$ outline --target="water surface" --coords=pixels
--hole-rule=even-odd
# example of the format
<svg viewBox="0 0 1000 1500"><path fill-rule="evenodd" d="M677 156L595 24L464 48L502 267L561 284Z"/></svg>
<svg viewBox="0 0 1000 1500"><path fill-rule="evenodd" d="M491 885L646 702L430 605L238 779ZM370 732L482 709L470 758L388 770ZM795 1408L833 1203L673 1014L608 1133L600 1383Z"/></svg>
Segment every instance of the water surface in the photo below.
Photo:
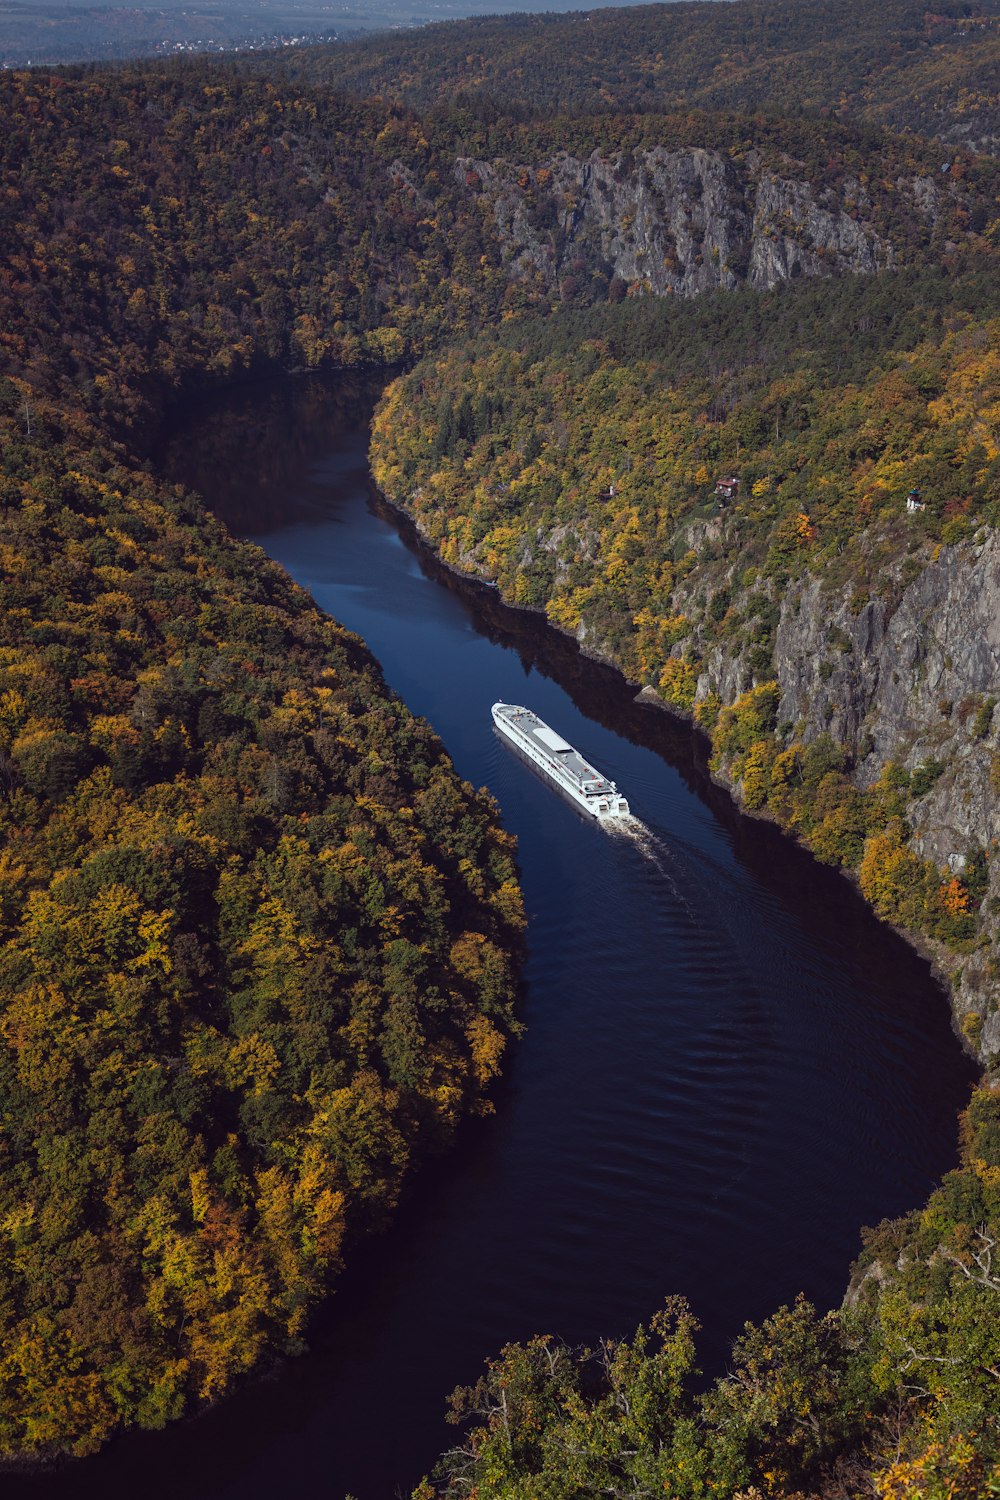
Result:
<svg viewBox="0 0 1000 1500"><path fill-rule="evenodd" d="M464 1128L454 1152L422 1173L390 1234L360 1249L315 1331L313 1352L197 1421L155 1436L132 1436L95 1460L13 1491L68 1496L99 1488L103 1497L266 1500L309 1494L370 1500L407 1492L455 1433L443 1425L447 1394L507 1341L544 1331L577 1341L627 1333L672 1291L686 1294L704 1325L703 1361L716 1370L746 1318L760 1318L802 1290L824 1307L840 1301L861 1226L916 1206L955 1157L955 1119L971 1075L950 1032L946 1003L921 962L870 915L848 886L766 827L743 820L705 778L689 734L654 709L638 706L617 674L581 660L574 647L485 591L452 581L373 498L367 473L365 393L312 381L242 394L187 426L168 463L200 486L236 530L253 536L334 616L366 639L394 689L439 732L463 777L491 789L518 844L530 925L521 1042L511 1057L492 1118ZM645 828L641 838L612 837L565 801L495 736L488 709L496 697L529 705L618 782Z"/></svg>

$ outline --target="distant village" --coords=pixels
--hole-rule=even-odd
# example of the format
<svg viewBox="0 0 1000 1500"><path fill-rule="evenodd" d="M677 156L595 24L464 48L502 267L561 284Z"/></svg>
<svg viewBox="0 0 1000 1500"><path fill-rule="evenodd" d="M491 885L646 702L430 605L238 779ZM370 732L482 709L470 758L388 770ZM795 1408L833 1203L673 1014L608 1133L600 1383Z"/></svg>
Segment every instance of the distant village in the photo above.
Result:
<svg viewBox="0 0 1000 1500"><path fill-rule="evenodd" d="M180 55L270 51L354 40L371 31L394 31L424 25L433 20L453 18L476 8L451 0L422 0L418 13L407 0L380 0L363 8L334 0L273 0L262 22L256 0L239 0L203 7L196 1L177 9L159 5L68 6L58 0L39 0L8 9L0 39L0 71L90 61L116 61Z"/></svg>

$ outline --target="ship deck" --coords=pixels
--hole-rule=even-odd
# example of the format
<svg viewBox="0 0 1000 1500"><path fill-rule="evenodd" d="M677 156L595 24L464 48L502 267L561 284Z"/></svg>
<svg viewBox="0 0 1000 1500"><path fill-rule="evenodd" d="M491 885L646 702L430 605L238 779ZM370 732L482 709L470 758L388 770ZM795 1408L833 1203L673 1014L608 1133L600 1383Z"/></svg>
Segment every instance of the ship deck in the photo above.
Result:
<svg viewBox="0 0 1000 1500"><path fill-rule="evenodd" d="M615 786L586 761L576 749L542 722L529 709L518 712L502 711L505 718L519 729L539 753L555 762L580 789L587 783L587 795L615 794Z"/></svg>

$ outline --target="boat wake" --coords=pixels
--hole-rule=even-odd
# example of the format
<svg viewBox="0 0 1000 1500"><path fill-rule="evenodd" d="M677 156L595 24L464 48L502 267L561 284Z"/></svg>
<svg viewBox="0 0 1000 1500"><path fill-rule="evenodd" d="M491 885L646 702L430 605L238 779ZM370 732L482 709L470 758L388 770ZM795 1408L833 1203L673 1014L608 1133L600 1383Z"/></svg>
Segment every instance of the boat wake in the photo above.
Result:
<svg viewBox="0 0 1000 1500"><path fill-rule="evenodd" d="M605 816L599 820L600 826L612 836L627 840L637 846L648 859L666 874L665 857L668 852L665 842L637 817L631 813L626 815Z"/></svg>
<svg viewBox="0 0 1000 1500"><path fill-rule="evenodd" d="M663 878L680 904L691 912L691 907L677 877L676 857L668 842L633 814L607 816L600 819L600 826L611 836L632 843Z"/></svg>

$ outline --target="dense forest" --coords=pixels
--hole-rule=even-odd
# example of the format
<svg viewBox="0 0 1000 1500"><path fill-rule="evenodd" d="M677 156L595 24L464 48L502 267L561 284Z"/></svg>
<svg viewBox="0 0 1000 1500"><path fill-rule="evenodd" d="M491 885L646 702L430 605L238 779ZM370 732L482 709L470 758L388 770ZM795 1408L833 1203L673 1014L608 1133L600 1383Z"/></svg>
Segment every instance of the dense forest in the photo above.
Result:
<svg viewBox="0 0 1000 1500"><path fill-rule="evenodd" d="M166 403L192 385L229 380L273 365L388 364L468 323L469 308L487 312L503 293L498 248L486 238L476 204L453 181L452 158L427 141L415 117L382 106L344 103L327 90L292 89L201 61L158 70L0 75L3 268L0 331L6 369L53 396L78 405L134 443L151 433ZM413 192L425 182L435 193L433 213L421 213Z"/></svg>
<svg viewBox="0 0 1000 1500"><path fill-rule="evenodd" d="M33 410L28 439L21 391L7 381L0 390L5 412L0 763L2 848L2 1310L0 1452L88 1451L125 1422L157 1426L275 1353L300 1346L309 1309L339 1264L343 1240L385 1220L412 1159L478 1106L512 1029L513 960L522 921L513 852L488 799L459 782L436 738L389 695L365 647L326 618L255 549L235 542L189 496L87 448L44 408Z"/></svg>
<svg viewBox="0 0 1000 1500"><path fill-rule="evenodd" d="M297 57L0 75L0 408L3 589L0 702L0 1037L0 1456L87 1452L126 1425L159 1426L305 1340L309 1314L357 1236L390 1214L411 1163L479 1108L511 1035L522 912L513 852L489 799L458 780L435 737L389 694L366 649L147 459L164 414L178 399L270 369L413 365L382 404L372 449L384 490L411 509L444 556L575 634L712 736L716 773L858 880L874 907L969 971L991 959L990 848L973 840L955 871L914 851L917 815L956 760L998 762L988 693L942 706L948 749L913 766L889 759L862 785L855 766L877 754L831 713L822 736L779 720L773 675L782 600L816 582L847 590L860 620L952 548L985 546L997 525L997 192L995 144L996 5L744 2L461 24ZM689 1312L674 1300L631 1342L580 1353L545 1339L505 1351L457 1405L472 1430L423 1494L946 1497L999 1493L995 1337L998 1140L996 1093L984 1085L965 1118L963 1163L918 1215L870 1235L847 1309L826 1316L797 1303L739 1340L729 1377L704 1391ZM642 261L654 255L678 294L658 299ZM717 208L736 228L713 240Z"/></svg>
<svg viewBox="0 0 1000 1500"><path fill-rule="evenodd" d="M551 205L542 201L545 164L559 151L608 152L637 195L646 191L641 149L708 148L742 161L749 156L825 195L887 245L899 263L926 258L930 214L935 247L979 238L992 220L990 172L981 159L964 154L942 189L923 185L939 169L939 151L925 142L809 121L749 123L737 114L614 117L528 126L497 117L474 119L461 109L426 121L395 105L345 102L325 85L290 84L246 74L245 65L199 61L158 68L1 74L0 205L0 344L5 372L82 409L134 444L149 438L166 404L187 389L278 365L390 365L499 318L568 300L583 304L621 293L598 247L579 249L586 273L554 288L516 266L490 196L467 166L471 158L537 167L529 186L528 217L556 243L561 236ZM810 233L803 223L787 227L794 240Z"/></svg>
<svg viewBox="0 0 1000 1500"><path fill-rule="evenodd" d="M370 276L391 274L398 317L460 322L462 241L442 194L441 223L387 243L328 258L339 231L346 247L373 193L350 143L393 124L349 107L317 126L318 107L258 89L106 74L81 81L39 74L5 78L2 440L0 822L3 830L0 1235L0 1455L83 1454L129 1423L157 1427L277 1355L302 1347L309 1310L330 1283L352 1238L386 1221L413 1160L447 1138L463 1113L487 1107L486 1091L511 1032L522 915L513 850L489 799L458 781L439 742L390 695L364 645L328 620L256 549L232 540L195 497L151 477L140 453L166 403L188 386L274 363L383 361L396 355ZM269 159L293 134L327 189ZM388 233L395 205L390 194L371 234ZM343 298L349 323L330 319L330 299Z"/></svg>
<svg viewBox="0 0 1000 1500"><path fill-rule="evenodd" d="M726 757L750 807L766 807L831 863L863 868L862 883L883 915L956 945L974 942L985 883L968 884L986 858L982 845L971 851L964 881L920 864L883 890L872 835L886 836L885 859L898 852L896 828L912 778L892 767L863 792L842 776L845 756L864 754L859 744L805 748L790 729L775 734L776 699L765 712L781 595L809 573L864 593L942 542L955 543L1000 520L1000 461L995 440L1000 377L1000 323L994 262L985 262L956 276L914 275L886 283L851 278L764 294L721 294L679 306L651 303L636 315L619 307L518 325L428 359L392 387L377 416L373 437L374 472L383 491L406 504L447 562L485 574L513 603L543 609L554 624L574 633L711 732L716 756ZM743 663L747 698L723 708L716 683L704 684L706 665L717 648ZM738 469L743 495L719 504L716 480ZM963 711L968 735L986 734L982 700ZM908 490L925 495L916 525L903 511Z"/></svg>
<svg viewBox="0 0 1000 1500"><path fill-rule="evenodd" d="M424 108L457 101L473 110L494 103L510 111L533 115L662 110L694 107L796 116L805 113L883 125L993 152L1000 146L995 82L1000 62L1000 12L995 0L946 0L930 9L914 0L742 0L734 5L705 0L574 13L491 17L429 27L415 35L384 35L309 51L290 63L296 74L331 82L361 96L382 95Z"/></svg>
<svg viewBox="0 0 1000 1500"><path fill-rule="evenodd" d="M858 610L874 591L900 587L934 553L995 529L1000 486L997 432L1000 344L995 261L876 279L848 278L673 303L646 298L524 320L427 358L388 390L373 425L373 465L381 488L407 508L448 563L496 582L510 601L536 609L705 728L717 766L740 785L743 802L791 828L822 860L853 871L879 915L937 944L959 964L994 946L985 839L972 844L960 876L913 851L910 817L946 768L945 759L881 764L862 787L848 774L870 747L779 722L774 659L780 599L805 578L856 594ZM577 1351L548 1338L505 1349L475 1386L454 1395L454 1416L468 1431L416 1496L582 1497L597 1494L700 1496L979 1497L1000 1492L994 1254L999 1228L996 1090L980 1089L965 1120L963 1162L921 1212L869 1233L845 1309L824 1315L802 1301L745 1332L734 1348L729 1373L707 1390L697 1371L697 1328L684 1302L675 1299L630 1341ZM943 758L993 744L993 699L984 694L961 704ZM703 689L718 656L739 664L736 697ZM738 472L741 491L719 498L716 480ZM907 514L905 498L919 487L922 510ZM983 1017L966 1018L973 1042Z"/></svg>

